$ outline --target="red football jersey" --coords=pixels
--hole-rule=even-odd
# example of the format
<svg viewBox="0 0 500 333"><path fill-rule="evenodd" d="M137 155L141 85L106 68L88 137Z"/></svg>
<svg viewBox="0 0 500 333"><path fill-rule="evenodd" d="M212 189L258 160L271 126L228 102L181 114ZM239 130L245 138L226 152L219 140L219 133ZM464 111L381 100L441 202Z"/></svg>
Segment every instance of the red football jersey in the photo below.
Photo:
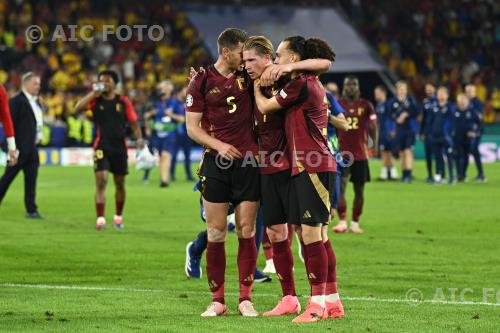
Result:
<svg viewBox="0 0 500 333"><path fill-rule="evenodd" d="M2 123L4 128L5 136L8 137L14 137L14 129L11 117L9 106L9 101L7 92L3 86L4 85L0 85L0 120Z"/></svg>
<svg viewBox="0 0 500 333"><path fill-rule="evenodd" d="M254 122L253 111L254 102L249 90L250 82L249 78L243 73L236 73L228 78L220 74L212 64L206 71L198 73L196 77L192 79L188 87L187 95L185 105L187 112L193 112L202 113L201 127L209 134L221 141L233 145L244 156L249 152L253 156L257 155L257 143L253 131ZM205 151L210 153L216 156L217 151L212 151L205 146Z"/></svg>
<svg viewBox="0 0 500 333"><path fill-rule="evenodd" d="M347 102L343 97L339 101L340 105L344 108L345 113L344 114L352 128L347 131L338 130L339 147L342 152L350 152L353 154L354 160L359 161L368 160L368 150L367 145L369 124L373 124L376 123L376 113L372 103L364 99L360 99L351 104Z"/></svg>
<svg viewBox="0 0 500 333"><path fill-rule="evenodd" d="M327 145L328 104L327 103L325 90L316 76L312 74L303 74L290 81L279 92L276 96L277 101L282 107L286 109L285 126L286 135L292 167L292 175L295 175L305 170L310 173L324 172L329 171L336 171L336 162Z"/></svg>
<svg viewBox="0 0 500 333"><path fill-rule="evenodd" d="M263 174L271 174L290 169L290 163L287 148L287 144L285 132L285 113L281 111L264 115L258 110L257 106L255 106L255 120L258 137L260 164L260 172ZM274 88L263 88L263 94L268 98L276 95L278 91Z"/></svg>

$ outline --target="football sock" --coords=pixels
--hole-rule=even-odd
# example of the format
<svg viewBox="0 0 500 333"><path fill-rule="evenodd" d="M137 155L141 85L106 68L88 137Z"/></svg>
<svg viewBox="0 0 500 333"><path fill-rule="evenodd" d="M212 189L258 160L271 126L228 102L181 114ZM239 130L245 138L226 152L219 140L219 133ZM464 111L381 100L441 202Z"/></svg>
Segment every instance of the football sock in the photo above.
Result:
<svg viewBox="0 0 500 333"><path fill-rule="evenodd" d="M207 243L208 241L207 237L208 233L205 229L204 231L200 232L197 237L193 242L192 246L191 247L191 254L195 256L200 257L203 253L207 247Z"/></svg>
<svg viewBox="0 0 500 333"><path fill-rule="evenodd" d="M104 217L105 209L105 204L103 203L96 203L96 213L97 217Z"/></svg>
<svg viewBox="0 0 500 333"><path fill-rule="evenodd" d="M323 307L325 306L325 298L326 284L328 269L328 260L325 247L322 241L319 241L306 245L307 251L307 264L308 278L311 285L311 301L318 304Z"/></svg>
<svg viewBox="0 0 500 333"><path fill-rule="evenodd" d="M283 296L291 295L295 296L294 276L293 271L293 259L292 252L288 240L283 240L285 241L277 242L272 244L273 254L274 254L273 259L276 270L276 274L280 282L283 294Z"/></svg>
<svg viewBox="0 0 500 333"><path fill-rule="evenodd" d="M273 259L273 247L266 232L264 230L262 245L263 250L266 260Z"/></svg>
<svg viewBox="0 0 500 333"><path fill-rule="evenodd" d="M338 210L339 220L344 221L342 220L346 220L346 214L347 206L346 204L342 204L339 202L338 206Z"/></svg>
<svg viewBox="0 0 500 333"><path fill-rule="evenodd" d="M123 212L124 202L125 201L115 201L116 207L116 215L121 216Z"/></svg>
<svg viewBox="0 0 500 333"><path fill-rule="evenodd" d="M362 213L362 207L363 209L362 203L354 203L352 211L352 220L355 221L359 221L359 219Z"/></svg>
<svg viewBox="0 0 500 333"><path fill-rule="evenodd" d="M223 242L208 242L207 248L206 259L206 269L208 281L209 286L212 293L212 301L219 302L223 304L225 303L224 295L224 291L225 271L226 266L225 243Z"/></svg>
<svg viewBox="0 0 500 333"><path fill-rule="evenodd" d="M325 249L327 256L328 263L328 267L326 285L326 295L336 294L338 293L336 275L336 257L332 246L330 240L327 240L324 244Z"/></svg>
<svg viewBox="0 0 500 333"><path fill-rule="evenodd" d="M239 243L237 260L239 275L240 296L239 301L240 303L245 300L251 301L252 295L252 289L254 277L254 273L256 268L257 254L257 250L254 237L246 239L240 238L238 240Z"/></svg>

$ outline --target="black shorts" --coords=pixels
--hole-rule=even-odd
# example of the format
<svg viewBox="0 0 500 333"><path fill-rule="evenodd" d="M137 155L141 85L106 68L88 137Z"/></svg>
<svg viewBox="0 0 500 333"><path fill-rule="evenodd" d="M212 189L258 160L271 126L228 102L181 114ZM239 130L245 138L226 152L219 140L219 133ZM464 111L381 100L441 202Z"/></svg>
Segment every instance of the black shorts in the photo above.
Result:
<svg viewBox="0 0 500 333"><path fill-rule="evenodd" d="M236 160L231 162L209 154L205 154L202 161L199 174L200 180L198 187L202 195L207 201L215 203L231 203L236 206L243 201L259 201L260 197L260 175L257 161L249 161L245 159Z"/></svg>
<svg viewBox="0 0 500 333"><path fill-rule="evenodd" d="M119 152L97 149L94 152L94 171L108 171L116 175L128 175L128 156L126 151L117 151Z"/></svg>
<svg viewBox="0 0 500 333"><path fill-rule="evenodd" d="M291 176L291 170L286 170L277 173L266 175L261 175L261 202L263 213L263 225L268 226L287 223L287 218L289 207L289 192Z"/></svg>
<svg viewBox="0 0 500 333"><path fill-rule="evenodd" d="M330 191L334 188L335 176L335 172L328 172L310 173L304 171L299 174L291 178L290 187L288 222L294 224L316 225L317 224L328 224L329 220L331 205Z"/></svg>
<svg viewBox="0 0 500 333"><path fill-rule="evenodd" d="M363 184L371 180L369 167L368 160L362 161L354 161L352 165L348 167L347 166L342 168L342 178L350 177L350 181L353 183L361 183Z"/></svg>

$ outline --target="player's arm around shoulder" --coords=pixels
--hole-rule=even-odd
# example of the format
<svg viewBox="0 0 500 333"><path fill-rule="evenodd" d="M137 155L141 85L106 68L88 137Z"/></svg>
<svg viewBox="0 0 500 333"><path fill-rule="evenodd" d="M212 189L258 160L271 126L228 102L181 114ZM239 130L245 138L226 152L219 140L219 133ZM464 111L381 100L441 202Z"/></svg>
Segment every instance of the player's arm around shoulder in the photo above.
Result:
<svg viewBox="0 0 500 333"><path fill-rule="evenodd" d="M256 104L258 109L262 114L266 114L280 110L282 108L280 104L278 102L275 96L274 96L270 98L265 97L261 90L260 80L254 80L254 91Z"/></svg>

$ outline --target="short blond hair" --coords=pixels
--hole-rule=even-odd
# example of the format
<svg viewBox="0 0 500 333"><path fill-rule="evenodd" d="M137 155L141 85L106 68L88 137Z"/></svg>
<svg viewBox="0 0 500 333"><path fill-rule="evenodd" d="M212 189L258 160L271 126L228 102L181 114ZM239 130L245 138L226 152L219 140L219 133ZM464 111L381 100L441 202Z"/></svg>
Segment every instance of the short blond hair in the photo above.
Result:
<svg viewBox="0 0 500 333"><path fill-rule="evenodd" d="M265 55L271 55L271 57L274 53L274 48L272 43L267 37L263 36L252 36L248 38L243 47L243 51L254 49L258 55L262 56Z"/></svg>

